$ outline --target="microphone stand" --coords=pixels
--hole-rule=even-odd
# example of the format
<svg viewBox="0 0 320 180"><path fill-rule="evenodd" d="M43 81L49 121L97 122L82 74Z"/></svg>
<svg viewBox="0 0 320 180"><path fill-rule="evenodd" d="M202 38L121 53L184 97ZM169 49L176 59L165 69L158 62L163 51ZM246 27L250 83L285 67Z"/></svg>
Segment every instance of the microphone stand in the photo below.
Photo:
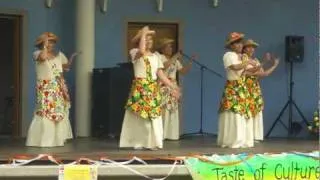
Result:
<svg viewBox="0 0 320 180"><path fill-rule="evenodd" d="M179 137L183 138L189 136L197 136L212 135L212 134L204 132L203 129L203 80L204 70L206 70L217 76L221 78L223 78L224 77L220 74L209 68L205 65L204 65L199 62L194 60L194 59L180 51L181 55L187 59L194 62L196 64L200 67L201 73L201 90L200 94L201 98L200 111L201 109L200 120L200 128L198 132L184 134Z"/></svg>

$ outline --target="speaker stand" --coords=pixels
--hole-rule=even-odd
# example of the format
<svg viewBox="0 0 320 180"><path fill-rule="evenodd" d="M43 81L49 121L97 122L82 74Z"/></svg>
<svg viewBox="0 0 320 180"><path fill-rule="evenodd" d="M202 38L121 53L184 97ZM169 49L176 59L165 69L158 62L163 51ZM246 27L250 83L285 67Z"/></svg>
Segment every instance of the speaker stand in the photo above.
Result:
<svg viewBox="0 0 320 180"><path fill-rule="evenodd" d="M268 132L265 137L268 138L274 128L279 121L283 127L287 130L288 136L289 137L291 137L292 136L294 132L293 125L293 121L292 117L293 111L293 106L297 111L298 113L301 117L304 122L308 127L309 123L306 119L302 112L297 105L293 99L293 88L294 84L293 79L293 63L294 62L290 61L290 83L289 96L288 100L282 109L274 122ZM284 112L288 107L289 112L288 125L287 127L285 124L281 119L282 116Z"/></svg>

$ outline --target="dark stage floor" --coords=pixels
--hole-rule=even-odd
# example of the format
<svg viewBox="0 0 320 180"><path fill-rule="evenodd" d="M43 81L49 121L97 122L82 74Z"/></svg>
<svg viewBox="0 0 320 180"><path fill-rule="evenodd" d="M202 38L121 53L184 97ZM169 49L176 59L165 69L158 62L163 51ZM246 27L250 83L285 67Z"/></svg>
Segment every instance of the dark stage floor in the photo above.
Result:
<svg viewBox="0 0 320 180"><path fill-rule="evenodd" d="M268 139L261 143L256 143L255 148L239 149L234 149L220 148L215 145L216 139L215 137L189 137L191 138L186 138L179 141L165 141L163 150L155 151L140 151L129 149L118 149L118 141L113 139L105 139L83 138L70 141L64 147L50 148L38 148L24 147L25 139L20 139L0 138L0 160L7 160L18 154L19 155L28 155L49 154L54 155L63 160L74 160L83 157L94 159L104 156L113 159L127 159L130 157L135 156L143 158L150 158L157 157L164 158L172 156L182 156L194 154L234 154L243 152L252 153L275 153L295 151L306 152L314 151L319 149L319 142L316 140L290 139Z"/></svg>

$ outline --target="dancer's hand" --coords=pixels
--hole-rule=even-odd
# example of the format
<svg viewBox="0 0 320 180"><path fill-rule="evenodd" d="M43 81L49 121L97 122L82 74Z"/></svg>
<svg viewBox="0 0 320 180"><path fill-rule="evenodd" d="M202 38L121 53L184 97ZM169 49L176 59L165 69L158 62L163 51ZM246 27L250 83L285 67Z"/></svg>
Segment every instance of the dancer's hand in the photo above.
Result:
<svg viewBox="0 0 320 180"><path fill-rule="evenodd" d="M82 51L78 51L80 52L76 52L71 55L70 59L71 59L77 56L82 54Z"/></svg>
<svg viewBox="0 0 320 180"><path fill-rule="evenodd" d="M141 29L142 33L147 33L149 30L149 26L145 26Z"/></svg>
<svg viewBox="0 0 320 180"><path fill-rule="evenodd" d="M49 59L48 48L49 42L48 37L46 37L43 42L43 47L41 48L43 48L40 53L37 59L37 60L42 61L48 60Z"/></svg>
<svg viewBox="0 0 320 180"><path fill-rule="evenodd" d="M49 45L49 38L47 35L46 38L44 40L43 45L43 49L46 50L47 50L47 49Z"/></svg>
<svg viewBox="0 0 320 180"><path fill-rule="evenodd" d="M272 57L271 52L270 54L269 52L265 54L263 58L263 60L267 61L271 61L272 59Z"/></svg>
<svg viewBox="0 0 320 180"><path fill-rule="evenodd" d="M254 60L250 60L249 59L248 64L254 67L258 66L260 64Z"/></svg>
<svg viewBox="0 0 320 180"><path fill-rule="evenodd" d="M190 59L189 63L191 66L194 60L195 62L198 58L198 55L196 54L192 54L191 57L191 61Z"/></svg>
<svg viewBox="0 0 320 180"><path fill-rule="evenodd" d="M141 33L147 35L151 34L155 34L155 31L154 30L150 30L149 26L144 26L141 31L143 32Z"/></svg>
<svg viewBox="0 0 320 180"><path fill-rule="evenodd" d="M259 70L261 66L257 61L253 60L249 60L248 64L246 68L246 70L249 70L250 72L254 72L258 70L258 68Z"/></svg>
<svg viewBox="0 0 320 180"><path fill-rule="evenodd" d="M193 54L191 57L192 60L197 60L198 59L198 55L197 54Z"/></svg>
<svg viewBox="0 0 320 180"><path fill-rule="evenodd" d="M153 30L149 30L147 33L148 35L155 34L157 33Z"/></svg>
<svg viewBox="0 0 320 180"><path fill-rule="evenodd" d="M277 67L278 66L280 61L279 58L275 58L274 61L274 65L273 66Z"/></svg>

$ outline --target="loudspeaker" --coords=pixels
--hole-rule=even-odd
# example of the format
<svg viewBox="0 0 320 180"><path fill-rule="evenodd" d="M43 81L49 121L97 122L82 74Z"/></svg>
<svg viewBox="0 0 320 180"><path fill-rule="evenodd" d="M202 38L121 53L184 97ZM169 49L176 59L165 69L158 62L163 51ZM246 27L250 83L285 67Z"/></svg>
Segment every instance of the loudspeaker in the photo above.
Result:
<svg viewBox="0 0 320 180"><path fill-rule="evenodd" d="M302 36L286 36L285 39L285 58L287 62L303 62L304 56L304 37Z"/></svg>
<svg viewBox="0 0 320 180"><path fill-rule="evenodd" d="M125 111L125 106L129 93L133 77L133 72L131 62L129 65L111 68L94 69L92 79L92 98L91 131L93 137L109 137L114 138L119 136L121 132L121 129Z"/></svg>

